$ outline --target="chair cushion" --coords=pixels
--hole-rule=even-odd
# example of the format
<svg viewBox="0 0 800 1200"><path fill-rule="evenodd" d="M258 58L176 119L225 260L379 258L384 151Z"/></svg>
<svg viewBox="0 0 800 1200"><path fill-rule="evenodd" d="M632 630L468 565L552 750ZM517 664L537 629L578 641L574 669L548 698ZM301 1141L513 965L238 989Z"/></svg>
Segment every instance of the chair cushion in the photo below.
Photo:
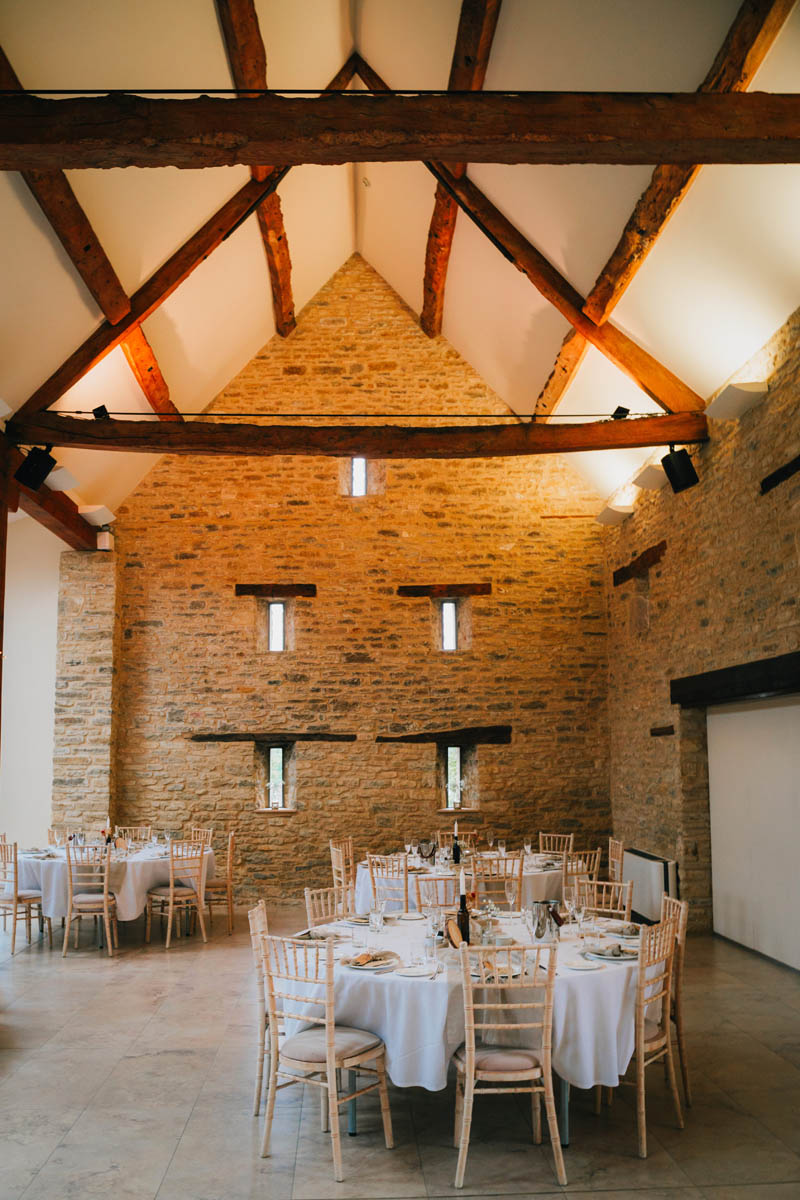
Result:
<svg viewBox="0 0 800 1200"><path fill-rule="evenodd" d="M191 897L195 897L196 893L192 888L176 886L174 890L175 898L180 901L184 901ZM158 897L162 897L168 899L170 896L170 887L167 885L149 889L148 895Z"/></svg>
<svg viewBox="0 0 800 1200"><path fill-rule="evenodd" d="M326 1032L324 1027L320 1026L297 1034L286 1040L281 1048L281 1054L299 1061L313 1063L324 1063L326 1059ZM381 1046L381 1039L371 1032L347 1026L334 1026L334 1051L337 1061L358 1055L371 1048Z"/></svg>
<svg viewBox="0 0 800 1200"><path fill-rule="evenodd" d="M514 1073L522 1071L540 1070L540 1058L538 1052L531 1049L502 1046L488 1046L477 1043L475 1051L475 1066L477 1071L497 1073ZM466 1062L466 1048L463 1044L456 1052L455 1059L462 1064Z"/></svg>
<svg viewBox="0 0 800 1200"><path fill-rule="evenodd" d="M651 1043L662 1042L666 1040L666 1032L661 1030L657 1021L646 1018L644 1022L644 1033L645 1045L650 1045Z"/></svg>

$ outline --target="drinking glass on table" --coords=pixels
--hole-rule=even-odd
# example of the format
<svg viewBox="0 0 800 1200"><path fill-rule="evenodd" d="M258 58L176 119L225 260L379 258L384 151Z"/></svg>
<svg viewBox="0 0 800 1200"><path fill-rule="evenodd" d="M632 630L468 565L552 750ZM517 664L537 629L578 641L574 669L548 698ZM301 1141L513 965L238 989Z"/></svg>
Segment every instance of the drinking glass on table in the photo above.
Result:
<svg viewBox="0 0 800 1200"><path fill-rule="evenodd" d="M490 850L493 848L495 837L493 830L488 830L486 836L487 844Z"/></svg>
<svg viewBox="0 0 800 1200"><path fill-rule="evenodd" d="M505 840L498 840L498 852L501 857L505 857L506 851L506 844Z"/></svg>
<svg viewBox="0 0 800 1200"><path fill-rule="evenodd" d="M369 928L371 933L380 933L383 929L384 921L383 904L371 907L369 914Z"/></svg>
<svg viewBox="0 0 800 1200"><path fill-rule="evenodd" d="M412 847L411 842L405 842L404 845L405 852L407 856L411 853Z"/></svg>
<svg viewBox="0 0 800 1200"><path fill-rule="evenodd" d="M514 911L516 897L517 895L517 882L512 878L506 878L504 888L505 886L505 893L509 908L510 913Z"/></svg>
<svg viewBox="0 0 800 1200"><path fill-rule="evenodd" d="M525 856L530 856L532 852L532 841L529 836L523 843L524 852Z"/></svg>
<svg viewBox="0 0 800 1200"><path fill-rule="evenodd" d="M575 919L575 912L576 890L573 886L568 886L563 889L563 898L564 906L567 912L571 924Z"/></svg>
<svg viewBox="0 0 800 1200"><path fill-rule="evenodd" d="M584 942L585 936L583 926L584 919L586 914L583 899L577 893L574 899L574 915L577 922L579 939Z"/></svg>

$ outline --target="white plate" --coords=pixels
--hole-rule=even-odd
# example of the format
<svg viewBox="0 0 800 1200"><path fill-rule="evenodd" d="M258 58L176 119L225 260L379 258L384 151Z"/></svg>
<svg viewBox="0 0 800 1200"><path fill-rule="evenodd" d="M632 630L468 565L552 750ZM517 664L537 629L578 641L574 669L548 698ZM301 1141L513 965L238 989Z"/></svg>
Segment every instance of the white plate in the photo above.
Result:
<svg viewBox="0 0 800 1200"><path fill-rule="evenodd" d="M390 959L383 959L376 962L372 962L362 965L351 962L344 964L353 970L360 971L376 972L393 970L396 965L397 959L394 957Z"/></svg>
<svg viewBox="0 0 800 1200"><path fill-rule="evenodd" d="M418 912L399 913L398 919L402 921L417 921L425 919L423 913Z"/></svg>
<svg viewBox="0 0 800 1200"><path fill-rule="evenodd" d="M429 978L433 975L434 968L426 965L417 965L395 969L395 974L407 977L418 978L426 977Z"/></svg>
<svg viewBox="0 0 800 1200"><path fill-rule="evenodd" d="M585 959L569 959L558 963L559 967L563 966L573 970L581 970L586 971L602 969L602 965L598 962L590 962Z"/></svg>
<svg viewBox="0 0 800 1200"><path fill-rule="evenodd" d="M637 960L638 955L631 952L625 952L619 956L615 956L600 954L587 950L585 953L586 958L603 963L610 962L620 963L623 962L633 962Z"/></svg>

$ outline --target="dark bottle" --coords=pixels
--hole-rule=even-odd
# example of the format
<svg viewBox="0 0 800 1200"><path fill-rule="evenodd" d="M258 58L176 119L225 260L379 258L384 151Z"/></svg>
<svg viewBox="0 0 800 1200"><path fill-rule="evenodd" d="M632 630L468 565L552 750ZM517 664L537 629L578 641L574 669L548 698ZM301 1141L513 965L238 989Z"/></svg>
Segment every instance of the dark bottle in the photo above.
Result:
<svg viewBox="0 0 800 1200"><path fill-rule="evenodd" d="M469 916L466 904L466 897L463 893L460 898L460 907L457 916L457 925L464 942L469 943Z"/></svg>
<svg viewBox="0 0 800 1200"><path fill-rule="evenodd" d="M461 849L459 844L457 835L454 833L452 848L452 860L455 865L459 864L461 860Z"/></svg>
<svg viewBox="0 0 800 1200"><path fill-rule="evenodd" d="M565 923L559 912L558 906L558 902L550 902L550 916L557 926L560 927Z"/></svg>

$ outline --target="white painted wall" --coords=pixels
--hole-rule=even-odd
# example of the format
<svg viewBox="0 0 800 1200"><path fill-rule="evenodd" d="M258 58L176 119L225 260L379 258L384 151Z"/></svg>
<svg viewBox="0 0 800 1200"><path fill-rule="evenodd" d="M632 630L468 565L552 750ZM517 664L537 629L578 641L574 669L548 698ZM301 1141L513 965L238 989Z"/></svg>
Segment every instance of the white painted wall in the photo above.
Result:
<svg viewBox="0 0 800 1200"><path fill-rule="evenodd" d="M0 745L0 829L22 846L46 843L46 831L49 824L52 772L59 562L64 543L30 518L26 517L9 523L7 568L2 699L2 729Z"/></svg>
<svg viewBox="0 0 800 1200"><path fill-rule="evenodd" d="M720 706L707 710L711 822L714 930L719 933L800 970L800 872L796 869L800 844L800 695L772 700Z"/></svg>

